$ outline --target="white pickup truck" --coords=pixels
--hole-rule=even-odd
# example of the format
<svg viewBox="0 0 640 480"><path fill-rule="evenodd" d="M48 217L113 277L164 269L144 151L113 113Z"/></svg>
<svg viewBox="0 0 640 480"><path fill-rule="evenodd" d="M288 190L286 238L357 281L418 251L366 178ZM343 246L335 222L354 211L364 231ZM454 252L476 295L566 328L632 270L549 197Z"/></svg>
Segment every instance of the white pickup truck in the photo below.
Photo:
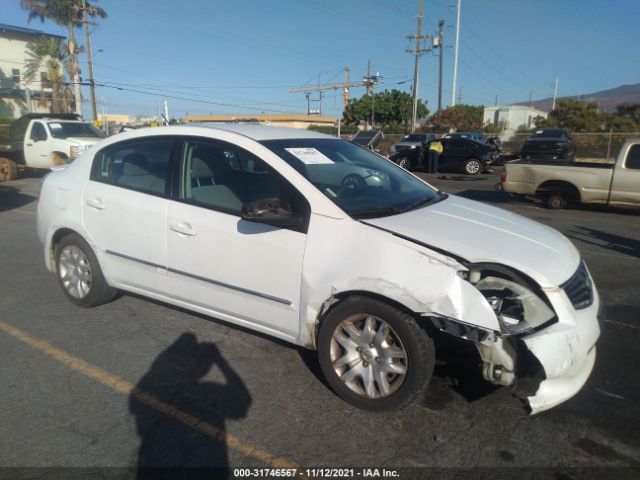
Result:
<svg viewBox="0 0 640 480"><path fill-rule="evenodd" d="M0 180L10 180L16 177L19 171L25 168L42 169L50 169L55 166L68 163L74 160L80 153L105 137L102 132L89 123L80 121L78 116L74 114L26 114L15 121L10 125L8 135L0 138Z"/></svg>
<svg viewBox="0 0 640 480"><path fill-rule="evenodd" d="M571 203L600 204L616 206L633 206L640 207L640 139L628 139L622 146L614 163L592 163L568 161L564 162L537 160L517 160L505 163L501 178L500 189L515 194L541 198L547 207L552 209L563 208Z"/></svg>

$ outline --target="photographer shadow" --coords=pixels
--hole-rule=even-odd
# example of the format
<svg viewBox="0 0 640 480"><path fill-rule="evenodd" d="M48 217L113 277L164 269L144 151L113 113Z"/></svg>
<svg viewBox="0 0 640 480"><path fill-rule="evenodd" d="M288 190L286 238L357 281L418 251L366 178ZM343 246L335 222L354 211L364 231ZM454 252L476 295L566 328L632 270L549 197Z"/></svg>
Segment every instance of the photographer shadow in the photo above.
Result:
<svg viewBox="0 0 640 480"><path fill-rule="evenodd" d="M137 432L140 437L136 479L155 479L184 478L185 474L197 478L229 478L229 462L227 449L225 420L244 418L251 403L251 397L242 380L226 361L213 343L198 342L194 334L184 333L155 359L149 370L139 381L129 397L129 410L135 417ZM202 380L216 364L226 381L222 383ZM206 427L207 435L193 425Z"/></svg>

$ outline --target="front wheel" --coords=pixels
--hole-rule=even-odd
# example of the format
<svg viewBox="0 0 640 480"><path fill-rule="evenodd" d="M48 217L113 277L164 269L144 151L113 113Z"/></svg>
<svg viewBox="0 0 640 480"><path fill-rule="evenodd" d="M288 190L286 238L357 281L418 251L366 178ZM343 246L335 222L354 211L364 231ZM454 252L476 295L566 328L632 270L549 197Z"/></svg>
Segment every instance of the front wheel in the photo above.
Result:
<svg viewBox="0 0 640 480"><path fill-rule="evenodd" d="M332 309L320 327L317 344L319 361L324 375L334 391L347 402L359 408L371 411L383 411L401 408L410 403L430 381L435 363L435 348L432 340L417 324L413 317L391 305L366 297L355 296L344 300Z"/></svg>
<svg viewBox="0 0 640 480"><path fill-rule="evenodd" d="M76 234L69 234L61 239L55 248L54 254L56 265L56 272L59 285L67 298L73 303L82 307L92 307L111 301L117 295L117 291L108 285L103 275L96 257L91 248L83 238Z"/></svg>
<svg viewBox="0 0 640 480"><path fill-rule="evenodd" d="M11 160L7 158L0 158L0 181L7 181L14 180L18 176L18 171L16 163Z"/></svg>
<svg viewBox="0 0 640 480"><path fill-rule="evenodd" d="M475 175L479 174L482 168L481 162L478 159L472 158L467 160L463 164L463 173L470 175Z"/></svg>

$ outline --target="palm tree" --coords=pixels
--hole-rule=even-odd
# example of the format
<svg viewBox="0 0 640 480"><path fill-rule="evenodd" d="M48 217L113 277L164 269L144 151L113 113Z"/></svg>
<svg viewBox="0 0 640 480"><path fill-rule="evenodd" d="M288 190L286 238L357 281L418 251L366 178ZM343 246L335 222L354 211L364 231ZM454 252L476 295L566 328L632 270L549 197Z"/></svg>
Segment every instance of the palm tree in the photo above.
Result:
<svg viewBox="0 0 640 480"><path fill-rule="evenodd" d="M82 50L76 42L74 29L82 26L84 17L83 6L83 0L21 0L21 7L28 12L28 22L38 17L43 23L45 18L50 20L59 25L66 27L68 32L68 42L65 46L67 53L67 69L73 82L75 87L76 107L76 113L80 113L80 103L81 99L80 84L80 71L77 56ZM84 7L86 7L87 13L91 18L99 17L103 19L107 17L107 13L102 8L94 6L87 0L85 0Z"/></svg>
<svg viewBox="0 0 640 480"><path fill-rule="evenodd" d="M27 44L27 56L25 80L31 82L44 67L47 74L40 79L40 103L46 106L45 89L51 89L51 113L68 113L71 102L70 96L66 87L67 83L64 70L68 59L68 54L64 44L60 38L50 37L41 37Z"/></svg>

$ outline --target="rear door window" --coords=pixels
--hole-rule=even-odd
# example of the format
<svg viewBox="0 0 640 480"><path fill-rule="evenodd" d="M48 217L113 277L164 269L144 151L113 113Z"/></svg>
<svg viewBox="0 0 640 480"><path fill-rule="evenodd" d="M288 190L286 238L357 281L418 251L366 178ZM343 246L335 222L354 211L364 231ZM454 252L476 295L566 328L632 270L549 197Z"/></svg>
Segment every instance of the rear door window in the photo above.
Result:
<svg viewBox="0 0 640 480"><path fill-rule="evenodd" d="M100 151L95 157L91 176L92 180L155 195L164 196L168 194L168 189L170 173L170 161L173 150L176 144L176 139L168 137L160 137L122 142L108 147Z"/></svg>
<svg viewBox="0 0 640 480"><path fill-rule="evenodd" d="M631 146L628 152L625 165L626 169L633 169L640 170L640 144L636 144Z"/></svg>

